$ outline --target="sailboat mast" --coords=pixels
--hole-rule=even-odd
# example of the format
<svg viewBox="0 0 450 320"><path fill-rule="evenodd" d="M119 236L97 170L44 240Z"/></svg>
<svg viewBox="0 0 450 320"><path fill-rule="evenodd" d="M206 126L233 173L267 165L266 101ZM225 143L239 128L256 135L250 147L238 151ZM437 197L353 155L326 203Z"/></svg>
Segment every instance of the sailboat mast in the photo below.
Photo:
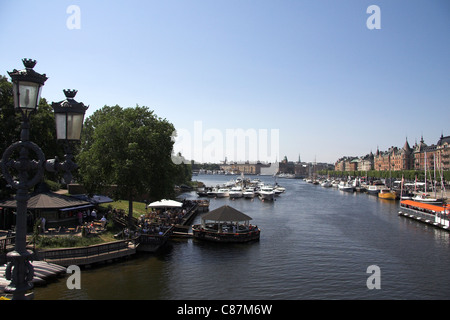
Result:
<svg viewBox="0 0 450 320"><path fill-rule="evenodd" d="M436 178L436 157L434 152L433 156L433 160L434 172L434 187L435 199L437 195L436 194L437 190L436 189L437 185L435 184L437 183Z"/></svg>
<svg viewBox="0 0 450 320"><path fill-rule="evenodd" d="M426 150L424 153L424 170L425 176L424 174L425 178L424 177L425 184L425 194L427 191L427 159Z"/></svg>

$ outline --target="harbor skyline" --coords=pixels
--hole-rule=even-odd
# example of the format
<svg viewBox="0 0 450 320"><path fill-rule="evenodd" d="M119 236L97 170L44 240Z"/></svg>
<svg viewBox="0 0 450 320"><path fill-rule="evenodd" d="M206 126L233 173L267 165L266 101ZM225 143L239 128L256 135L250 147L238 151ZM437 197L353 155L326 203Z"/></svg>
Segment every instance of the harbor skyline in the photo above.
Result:
<svg viewBox="0 0 450 320"><path fill-rule="evenodd" d="M195 122L202 121L204 131L215 130L225 137L227 130L279 130L279 161L285 156L290 160L314 161L332 163L344 155L362 155L395 146L403 146L406 137L411 144L422 139L433 144L441 134L448 135L450 71L450 42L450 4L446 1L299 1L209 1L191 0L187 1L132 1L97 2L81 1L43 2L27 1L1 2L0 7L1 35L6 49L0 53L0 75L6 76L10 68L20 68L19 59L30 58L38 60L35 70L48 72L52 80L43 87L42 96L49 101L58 101L62 89L76 88L80 99L90 105L86 117L106 105L118 105L122 107L147 106L159 116L173 123L176 129L194 133ZM17 20L18 15L38 32L33 36L28 36L30 26ZM369 29L368 24L375 19L380 28ZM378 6L380 15L368 10L371 5ZM228 159L254 161L259 159ZM206 140L202 148L209 147Z"/></svg>

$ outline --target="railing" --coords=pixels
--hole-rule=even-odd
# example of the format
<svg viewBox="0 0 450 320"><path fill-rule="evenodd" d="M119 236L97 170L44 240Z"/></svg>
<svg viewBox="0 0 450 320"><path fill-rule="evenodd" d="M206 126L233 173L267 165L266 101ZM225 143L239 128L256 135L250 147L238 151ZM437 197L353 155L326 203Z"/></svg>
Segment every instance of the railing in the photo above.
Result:
<svg viewBox="0 0 450 320"><path fill-rule="evenodd" d="M436 215L417 210L412 209L414 208L410 208L403 206L401 206L401 209L405 211L407 213L411 214L424 220L429 220L434 222L435 220Z"/></svg>
<svg viewBox="0 0 450 320"><path fill-rule="evenodd" d="M130 217L126 216L121 217L117 215L116 215L112 217L112 220L116 223L124 228L128 226L129 218ZM134 217L132 217L131 220L132 225L135 226L138 224L138 220Z"/></svg>
<svg viewBox="0 0 450 320"><path fill-rule="evenodd" d="M135 244L134 239L129 239L127 240L115 241L113 242L85 247L69 248L40 250L38 253L39 258L43 260L57 260L79 258L84 258L88 259L94 256L99 256L105 254L115 253L128 248L130 243Z"/></svg>
<svg viewBox="0 0 450 320"><path fill-rule="evenodd" d="M15 236L11 236L13 237L6 237L2 239L0 239L0 252L6 252L8 246L13 246L15 243Z"/></svg>
<svg viewBox="0 0 450 320"><path fill-rule="evenodd" d="M137 239L137 243L142 244L163 244L168 238L173 231L174 227L170 226L171 227L167 228L163 234L153 234L155 233L146 234L144 233L139 235L136 239Z"/></svg>

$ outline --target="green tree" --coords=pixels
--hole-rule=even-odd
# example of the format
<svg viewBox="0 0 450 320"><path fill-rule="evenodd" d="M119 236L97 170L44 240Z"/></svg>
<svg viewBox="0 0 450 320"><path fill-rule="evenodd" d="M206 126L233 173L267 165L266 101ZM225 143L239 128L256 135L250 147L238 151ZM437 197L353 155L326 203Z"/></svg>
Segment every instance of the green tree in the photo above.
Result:
<svg viewBox="0 0 450 320"><path fill-rule="evenodd" d="M45 98L42 98L36 111L30 117L30 140L37 144L43 151L47 159L57 156L62 157L64 153L61 145L59 145L56 139L56 130L53 110ZM0 76L0 154L3 154L7 147L20 139L20 135L22 119L21 113L15 112L12 88L12 84L5 76ZM6 190L4 184L4 178L0 183L0 194L6 196L13 190ZM45 178L57 181L59 177L58 174L53 174L46 172Z"/></svg>
<svg viewBox="0 0 450 320"><path fill-rule="evenodd" d="M166 120L158 117L146 107L122 108L116 105L112 107L106 106L96 112L85 121L80 152L77 157L77 162L80 168L79 172L83 184L89 193L99 192L105 186L116 185L116 198L129 200L129 217L133 216L132 201L139 195L148 194L151 201L174 196L174 184L178 170L171 160L173 142L171 138L174 129L173 125Z"/></svg>
<svg viewBox="0 0 450 320"><path fill-rule="evenodd" d="M14 105L12 89L12 83L8 81L6 77L0 75L0 150L3 152L7 147L20 138L20 117L16 113L14 109Z"/></svg>

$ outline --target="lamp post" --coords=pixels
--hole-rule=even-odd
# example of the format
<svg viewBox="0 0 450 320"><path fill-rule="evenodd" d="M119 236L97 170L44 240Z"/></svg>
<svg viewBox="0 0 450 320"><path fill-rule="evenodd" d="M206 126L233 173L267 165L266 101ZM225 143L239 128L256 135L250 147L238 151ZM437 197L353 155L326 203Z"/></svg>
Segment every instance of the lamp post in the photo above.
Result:
<svg viewBox="0 0 450 320"><path fill-rule="evenodd" d="M8 72L12 80L15 110L21 113L22 117L21 140L10 145L3 154L1 162L1 167L4 178L11 186L17 190L15 199L17 204L16 213L16 227L15 250L7 254L8 263L5 273L6 279L11 281L4 291L13 294L13 299L21 300L27 298L26 292L34 287L31 282L34 276L33 267L29 261L32 252L26 249L27 217L27 207L29 196L29 190L41 180L46 168L53 171L61 169L69 171L73 169L74 165L66 165L54 159L46 161L42 150L34 143L29 140L29 126L30 114L37 109L40 98L41 89L47 79L45 74L41 75L33 70L37 61L29 59L22 59L25 69L19 71L15 69L11 72ZM81 133L82 118L81 123L77 122L78 128L70 129ZM34 152L36 159L30 160L29 152ZM62 134L57 132L58 137Z"/></svg>
<svg viewBox="0 0 450 320"><path fill-rule="evenodd" d="M73 157L71 149L71 143L75 142L80 140L83 122L85 113L89 106L85 106L83 103L75 101L74 98L77 94L77 90L63 90L66 97L66 99L62 101L52 103L52 107L54 111L57 136L57 140L64 142L65 157L65 161L59 164L58 159L47 160L46 169L53 172L60 170L65 172L64 175L64 179L67 184L72 180L72 176L71 171L75 170L78 166L72 161Z"/></svg>

